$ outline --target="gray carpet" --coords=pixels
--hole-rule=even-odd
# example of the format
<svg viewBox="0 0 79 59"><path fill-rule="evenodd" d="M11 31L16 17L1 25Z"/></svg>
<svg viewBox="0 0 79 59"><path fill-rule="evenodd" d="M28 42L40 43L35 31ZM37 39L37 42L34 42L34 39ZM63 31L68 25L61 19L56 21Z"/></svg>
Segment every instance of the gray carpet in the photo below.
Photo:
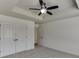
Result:
<svg viewBox="0 0 79 59"><path fill-rule="evenodd" d="M70 54L58 51L50 49L43 47L36 47L34 50L21 52L16 54L10 55L3 58L79 58L79 56L77 56Z"/></svg>

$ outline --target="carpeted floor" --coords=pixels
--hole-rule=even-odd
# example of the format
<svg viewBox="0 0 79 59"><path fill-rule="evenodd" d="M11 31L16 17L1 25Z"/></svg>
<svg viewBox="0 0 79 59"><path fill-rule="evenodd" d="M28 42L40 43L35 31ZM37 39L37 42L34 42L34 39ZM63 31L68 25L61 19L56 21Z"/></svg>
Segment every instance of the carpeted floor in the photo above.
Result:
<svg viewBox="0 0 79 59"><path fill-rule="evenodd" d="M3 58L79 58L79 56L77 56L70 54L58 51L51 49L50 49L43 47L36 47L34 50L21 52L16 54L10 55Z"/></svg>

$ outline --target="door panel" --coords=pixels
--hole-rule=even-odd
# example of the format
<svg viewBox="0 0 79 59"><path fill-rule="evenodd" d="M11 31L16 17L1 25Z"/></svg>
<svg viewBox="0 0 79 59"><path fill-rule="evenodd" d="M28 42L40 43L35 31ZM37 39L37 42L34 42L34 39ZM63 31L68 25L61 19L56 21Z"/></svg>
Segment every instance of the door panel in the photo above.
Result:
<svg viewBox="0 0 79 59"><path fill-rule="evenodd" d="M15 45L13 39L14 39L13 35L12 31L13 32L12 24L8 23L6 24L2 24L2 37L1 44L2 42L1 46L2 44L1 49L2 53L1 51L1 56L4 56L9 55L15 53Z"/></svg>
<svg viewBox="0 0 79 59"><path fill-rule="evenodd" d="M26 50L26 45L27 47L26 42L27 44L26 37L26 31L28 30L25 30L25 25L21 24L16 24L14 25L15 31L15 40L16 48L16 52L20 52Z"/></svg>

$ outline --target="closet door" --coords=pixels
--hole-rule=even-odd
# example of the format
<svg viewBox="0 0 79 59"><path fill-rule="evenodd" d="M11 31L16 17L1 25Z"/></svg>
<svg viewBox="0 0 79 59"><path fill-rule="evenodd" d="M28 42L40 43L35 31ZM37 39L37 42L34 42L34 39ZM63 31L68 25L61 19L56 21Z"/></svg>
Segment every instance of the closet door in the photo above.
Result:
<svg viewBox="0 0 79 59"><path fill-rule="evenodd" d="M7 56L8 55L16 53L15 52L15 45L13 39L14 39L13 32L13 27L11 23L4 23L6 24L2 24L2 35L1 44L2 42L1 46L2 44L1 49L1 56Z"/></svg>
<svg viewBox="0 0 79 59"><path fill-rule="evenodd" d="M19 23L15 24L14 23L15 35L14 33L15 37L15 40L14 38L16 48L16 52L20 52L26 50L27 43L26 45L27 42L26 33L27 35L26 30L27 32L25 25L21 24L17 24Z"/></svg>

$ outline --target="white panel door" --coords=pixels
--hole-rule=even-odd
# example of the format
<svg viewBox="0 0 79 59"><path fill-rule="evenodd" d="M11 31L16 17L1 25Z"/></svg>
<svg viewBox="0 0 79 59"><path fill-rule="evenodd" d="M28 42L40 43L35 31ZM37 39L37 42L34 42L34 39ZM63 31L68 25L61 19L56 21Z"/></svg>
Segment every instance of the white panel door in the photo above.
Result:
<svg viewBox="0 0 79 59"><path fill-rule="evenodd" d="M16 52L20 52L26 50L27 44L26 45L27 41L26 35L27 33L26 34L27 31L26 26L22 24L17 24L19 23L15 24L14 23L14 28L15 34L14 32L15 38L15 42L16 46L15 44L16 48Z"/></svg>
<svg viewBox="0 0 79 59"><path fill-rule="evenodd" d="M12 54L16 53L15 52L15 45L13 40L14 38L12 31L13 32L12 24L8 23L5 24L2 24L2 30L1 37L2 35L1 44L2 42L1 47L1 56L6 56Z"/></svg>

